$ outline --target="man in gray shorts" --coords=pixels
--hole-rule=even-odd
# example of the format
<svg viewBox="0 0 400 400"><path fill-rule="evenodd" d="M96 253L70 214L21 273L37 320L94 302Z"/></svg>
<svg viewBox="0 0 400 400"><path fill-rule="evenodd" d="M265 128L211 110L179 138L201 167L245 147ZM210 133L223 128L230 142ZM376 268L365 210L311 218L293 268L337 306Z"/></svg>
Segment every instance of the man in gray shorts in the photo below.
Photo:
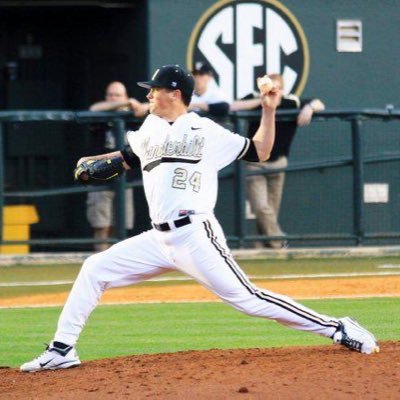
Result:
<svg viewBox="0 0 400 400"><path fill-rule="evenodd" d="M87 218L89 223L93 229L95 239L108 239L111 234L115 223L114 218L115 213L114 206L115 191L105 191L89 192L87 199ZM90 111L132 111L135 117L141 117L147 114L148 105L128 96L126 88L121 82L113 81L106 87L105 100L95 103L90 107ZM106 126L103 123L101 126L92 128L92 135L95 143L94 145L95 149L90 149L102 153L112 151L116 149L116 139L110 125ZM125 213L126 215L126 228L129 230L133 229L134 223L134 210L133 189L126 189L125 197L126 207ZM107 249L111 244L104 242L93 245L96 251L102 251Z"/></svg>
<svg viewBox="0 0 400 400"><path fill-rule="evenodd" d="M112 234L112 230L115 224L114 217L115 213L114 206L115 191L105 191L89 192L87 198L87 219L94 232L94 238L99 239L106 239ZM126 229L130 230L133 229L134 223L134 213L133 190L134 189L130 188L125 191L125 201L126 207L125 214L126 218L125 223ZM96 251L102 251L107 249L111 244L104 242L102 243L97 243L93 246Z"/></svg>

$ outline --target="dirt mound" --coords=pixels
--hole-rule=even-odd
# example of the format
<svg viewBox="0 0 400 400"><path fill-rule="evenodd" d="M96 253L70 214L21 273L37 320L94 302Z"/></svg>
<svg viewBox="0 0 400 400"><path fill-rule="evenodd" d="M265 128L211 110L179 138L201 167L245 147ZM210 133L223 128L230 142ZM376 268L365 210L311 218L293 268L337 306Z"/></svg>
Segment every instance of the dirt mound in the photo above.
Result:
<svg viewBox="0 0 400 400"><path fill-rule="evenodd" d="M30 374L22 373L15 369L0 369L0 399L56 399L149 399L176 400L185 399L196 400L200 399L213 400L250 399L364 399L400 399L400 342L381 342L381 353L370 356L362 355L348 350L340 346L324 346L263 349L191 351L166 354L131 356L95 361L84 362L81 367L62 371L53 371Z"/></svg>

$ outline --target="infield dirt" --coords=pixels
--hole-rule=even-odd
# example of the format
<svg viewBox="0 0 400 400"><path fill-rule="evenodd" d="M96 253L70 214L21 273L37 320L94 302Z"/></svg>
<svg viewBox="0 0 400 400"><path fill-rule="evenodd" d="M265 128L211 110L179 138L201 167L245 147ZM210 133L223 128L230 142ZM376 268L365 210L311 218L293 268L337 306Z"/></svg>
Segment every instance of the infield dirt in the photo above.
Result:
<svg viewBox="0 0 400 400"><path fill-rule="evenodd" d="M32 373L22 373L14 369L0 370L0 399L24 400L29 399L71 399L75 400L130 399L190 400L271 399L335 399L394 400L400 398L400 342L386 342L381 345L381 352L370 356L359 354L336 345L268 349L192 351L169 354L147 355L123 357L106 360L84 362L82 366L74 369Z"/></svg>
<svg viewBox="0 0 400 400"><path fill-rule="evenodd" d="M305 279L283 280L256 280L257 286L298 299L354 297L373 297L388 296L395 297L400 296L400 276L388 276L384 277L345 278L327 279ZM102 298L102 304L164 302L216 301L217 297L201 286L195 283L189 283L176 285L170 283L166 286L134 286L106 291ZM0 298L0 307L13 307L57 305L63 305L68 296L68 292L54 294L48 293L25 296Z"/></svg>

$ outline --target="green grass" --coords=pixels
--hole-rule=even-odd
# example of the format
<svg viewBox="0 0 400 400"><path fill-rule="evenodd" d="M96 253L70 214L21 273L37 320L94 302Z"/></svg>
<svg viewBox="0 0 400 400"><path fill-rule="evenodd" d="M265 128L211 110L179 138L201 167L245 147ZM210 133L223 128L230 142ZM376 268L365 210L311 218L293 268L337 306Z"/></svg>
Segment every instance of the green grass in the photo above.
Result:
<svg viewBox="0 0 400 400"><path fill-rule="evenodd" d="M190 349L272 347L303 345L330 344L328 340L311 334L297 331L283 327L271 321L245 316L221 303L185 303L181 304L161 304L100 306L92 313L78 344L78 349L81 359L86 360L112 357L122 355L181 351ZM14 367L38 355L43 351L42 343L50 341L54 332L60 310L59 306L49 308L15 309L0 309L0 366L9 366ZM400 340L400 321L397 317L400 304L400 298L371 298L373 299L304 301L303 303L322 313L337 316L352 315L374 332L380 340Z"/></svg>
<svg viewBox="0 0 400 400"><path fill-rule="evenodd" d="M78 344L79 353L83 360L97 359L121 355L166 352L194 349L269 347L278 346L309 345L329 343L326 339L307 333L300 332L283 327L271 321L248 317L220 303L208 303L182 304L115 305L98 307L91 316ZM55 330L60 307L15 309L0 309L0 366L15 366L39 354L43 349L42 344L51 340ZM373 258L343 258L272 260L241 260L239 263L246 273L256 278L284 274L305 274L384 271L398 274L400 269L382 270L377 267L384 264L400 265L399 257ZM367 326L382 340L400 340L400 321L397 317L400 306L400 298L371 298L373 299L303 301L309 306L322 313L337 316L351 315ZM21 282L33 283L41 281L73 280L79 271L80 265L42 265L26 266L0 267L0 283ZM55 286L34 286L0 287L0 298L69 291L71 284ZM147 282L140 285L168 285L168 282ZM169 276L182 276L176 272Z"/></svg>
<svg viewBox="0 0 400 400"><path fill-rule="evenodd" d="M377 267L384 264L393 264L399 266L395 271L400 272L400 260L399 257L371 257L369 258L334 258L277 260L273 259L267 260L240 260L238 263L247 273L252 274L272 275L280 273L301 273L342 272L368 272L380 270ZM59 280L74 279L80 268L80 264L57 264L55 265L20 265L5 267L0 267L0 282L29 282L51 280Z"/></svg>
<svg viewBox="0 0 400 400"><path fill-rule="evenodd" d="M79 271L80 265L76 264L68 264L54 265L48 264L50 265L19 265L3 267L0 266L0 282L31 282L51 280L61 280L74 279Z"/></svg>

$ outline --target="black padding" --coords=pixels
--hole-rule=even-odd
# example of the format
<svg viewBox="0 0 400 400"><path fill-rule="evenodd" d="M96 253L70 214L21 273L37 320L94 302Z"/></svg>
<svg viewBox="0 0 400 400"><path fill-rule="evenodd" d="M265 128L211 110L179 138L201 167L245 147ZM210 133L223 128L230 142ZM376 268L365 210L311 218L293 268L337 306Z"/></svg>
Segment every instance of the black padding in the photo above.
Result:
<svg viewBox="0 0 400 400"><path fill-rule="evenodd" d="M121 153L123 157L125 162L129 165L131 169L140 168L140 160L138 156L133 152L131 147L129 146L131 145L126 145L121 151Z"/></svg>
<svg viewBox="0 0 400 400"><path fill-rule="evenodd" d="M253 140L250 140L250 144L248 149L246 153L242 156L242 159L247 161L254 162L259 162L260 160L258 156L256 148Z"/></svg>
<svg viewBox="0 0 400 400"><path fill-rule="evenodd" d="M219 103L208 104L209 112L211 114L218 117L222 117L227 115L229 111L229 103L225 102L217 102Z"/></svg>

